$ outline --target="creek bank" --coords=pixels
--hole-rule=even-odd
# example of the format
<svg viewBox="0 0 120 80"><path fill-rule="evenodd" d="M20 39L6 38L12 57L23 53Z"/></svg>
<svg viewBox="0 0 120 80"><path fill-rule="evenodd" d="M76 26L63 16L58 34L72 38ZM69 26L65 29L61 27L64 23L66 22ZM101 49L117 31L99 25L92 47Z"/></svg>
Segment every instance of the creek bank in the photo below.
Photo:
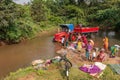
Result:
<svg viewBox="0 0 120 80"><path fill-rule="evenodd" d="M3 41L1 39L0 43L0 46L10 45L15 44L23 43L24 42L38 37L45 36L47 34L55 34L53 33L57 32L57 27L53 27L53 28L46 29L40 32L39 32L34 36L30 38L20 38L22 39L18 42L13 42L15 43Z"/></svg>
<svg viewBox="0 0 120 80"><path fill-rule="evenodd" d="M22 69L17 70L17 71L10 74L11 75L7 77L3 80L50 80L48 79L55 80L65 80L63 71L59 66L59 64L50 64L47 68L47 70L40 70L42 69L37 70L32 67L32 66ZM78 80L82 79L91 80L95 79L93 80L98 80L98 79L98 78L95 78L83 72L78 69L79 67L85 64L92 64L95 62L90 62L86 60L85 60L82 58L81 57L79 52L74 52L71 50L66 50L68 51L67 58L72 62L73 66L70 70L70 75L69 75L71 80ZM107 66L105 70L104 71L103 75L99 78L100 80L104 80L105 79L109 80L111 77L111 80L119 80L120 78L120 76L112 72L112 70ZM120 63L116 61L120 60L120 58L118 57L115 58L112 58L108 59L104 62L103 63L105 64L118 63ZM62 55L62 51L63 49L59 50L56 52L60 55ZM83 51L84 53L84 50Z"/></svg>
<svg viewBox="0 0 120 80"><path fill-rule="evenodd" d="M0 41L0 46L3 46L7 44L3 41Z"/></svg>

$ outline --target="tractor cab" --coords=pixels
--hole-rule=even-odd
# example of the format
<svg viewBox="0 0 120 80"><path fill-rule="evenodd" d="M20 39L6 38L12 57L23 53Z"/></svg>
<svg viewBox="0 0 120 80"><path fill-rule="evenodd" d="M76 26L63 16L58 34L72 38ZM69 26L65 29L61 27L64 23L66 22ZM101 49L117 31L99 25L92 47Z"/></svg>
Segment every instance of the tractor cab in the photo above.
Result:
<svg viewBox="0 0 120 80"><path fill-rule="evenodd" d="M60 26L63 32L72 32L74 29L74 25L72 24L64 24L60 25Z"/></svg>
<svg viewBox="0 0 120 80"><path fill-rule="evenodd" d="M69 33L73 31L74 29L74 25L72 24L61 24L60 27L61 28L60 32L56 33L54 36L53 41L61 42L62 37L69 37Z"/></svg>

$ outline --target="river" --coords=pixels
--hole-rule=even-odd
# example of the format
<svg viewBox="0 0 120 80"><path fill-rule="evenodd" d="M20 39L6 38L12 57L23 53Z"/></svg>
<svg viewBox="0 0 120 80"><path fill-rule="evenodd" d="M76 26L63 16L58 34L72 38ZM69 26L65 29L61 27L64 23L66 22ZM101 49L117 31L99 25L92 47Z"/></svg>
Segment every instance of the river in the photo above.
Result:
<svg viewBox="0 0 120 80"><path fill-rule="evenodd" d="M20 43L20 44L7 45L3 46L0 47L0 78L4 77L10 73L8 72L12 72L15 71L20 68L26 67L26 66L30 65L30 64L33 60L40 59L46 59L54 57L56 55L55 52L54 47L55 47L53 42L52 41L52 36L53 34L46 35L45 33L45 36L38 37L34 39Z"/></svg>
<svg viewBox="0 0 120 80"><path fill-rule="evenodd" d="M56 55L55 53L56 47L55 43L52 42L53 34L48 34L46 35L45 33L45 36L38 37L31 40L26 41L19 44L8 45L2 46L0 48L0 78L4 77L10 73L11 72L13 72L20 68L22 68L30 65L30 64L33 60L40 59L46 59L54 57ZM101 32L95 35L97 36L93 39L97 42L95 44L100 47L104 46L102 44L102 37L107 34L108 37L109 35L109 41L110 45L112 45L116 44L120 45L120 39L119 35L117 35L113 32L109 33L111 32L103 33L105 32ZM58 48L59 50L59 47Z"/></svg>

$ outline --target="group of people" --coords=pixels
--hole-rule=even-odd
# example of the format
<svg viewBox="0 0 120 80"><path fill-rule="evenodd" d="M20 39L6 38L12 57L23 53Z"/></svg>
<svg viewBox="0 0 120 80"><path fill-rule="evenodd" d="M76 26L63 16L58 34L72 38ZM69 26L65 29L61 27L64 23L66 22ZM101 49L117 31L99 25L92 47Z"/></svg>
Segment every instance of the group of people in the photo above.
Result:
<svg viewBox="0 0 120 80"><path fill-rule="evenodd" d="M72 42L70 43L71 48L73 48L76 49L78 52L81 52L82 51L82 49L85 49L86 50L86 57L87 59L93 59L96 56L95 51L96 51L94 47L94 41L90 37L89 40L87 39L88 38L88 36L84 34L80 34L81 33L72 36L71 39L72 39ZM68 42L69 41L68 39L67 40L65 36L64 37L63 36L61 42L62 43L62 46L67 47L68 46L69 42ZM91 51L93 50L94 51L94 53L93 53L93 57L90 56ZM76 37L75 39L74 37ZM75 36L73 37L73 36ZM74 38L74 39L73 39ZM94 48L94 49L93 48Z"/></svg>
<svg viewBox="0 0 120 80"><path fill-rule="evenodd" d="M95 44L93 40L90 38L88 40L88 36L87 35L78 33L78 35L77 33L74 37L76 36L77 37L73 39L71 43L70 41L70 44L71 48L77 50L79 52L81 52L84 48L85 52L85 56L87 60L94 61L101 61L101 62L105 60L106 56L105 52L108 52L109 48L108 50L109 43L108 45L108 38L105 36L103 39L103 47L99 52L98 51L96 47L95 49L94 45ZM68 36L66 39L65 35L63 38L62 36L61 44L62 42L62 46L67 47L68 47L69 43L69 41ZM115 45L114 47L112 46L110 50L111 50L111 54L110 55L111 57L115 56L115 50L116 52L115 48L116 49ZM98 53L98 55L96 54Z"/></svg>

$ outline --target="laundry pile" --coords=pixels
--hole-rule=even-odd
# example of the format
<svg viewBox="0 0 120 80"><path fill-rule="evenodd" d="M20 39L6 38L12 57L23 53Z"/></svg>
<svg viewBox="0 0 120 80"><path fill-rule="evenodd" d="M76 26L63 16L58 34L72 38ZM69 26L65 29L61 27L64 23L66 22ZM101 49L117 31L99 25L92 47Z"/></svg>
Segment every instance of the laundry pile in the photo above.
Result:
<svg viewBox="0 0 120 80"><path fill-rule="evenodd" d="M79 67L80 70L84 72L88 73L92 76L99 78L103 73L103 69L104 71L106 67L106 65L100 62L95 62L94 64L90 65L84 64L83 66Z"/></svg>
<svg viewBox="0 0 120 80"><path fill-rule="evenodd" d="M44 60L40 59L32 61L32 63L31 63L34 69L42 69L46 70L48 66L52 63L56 63L60 61L61 59L61 57L59 56L57 56L51 59Z"/></svg>

